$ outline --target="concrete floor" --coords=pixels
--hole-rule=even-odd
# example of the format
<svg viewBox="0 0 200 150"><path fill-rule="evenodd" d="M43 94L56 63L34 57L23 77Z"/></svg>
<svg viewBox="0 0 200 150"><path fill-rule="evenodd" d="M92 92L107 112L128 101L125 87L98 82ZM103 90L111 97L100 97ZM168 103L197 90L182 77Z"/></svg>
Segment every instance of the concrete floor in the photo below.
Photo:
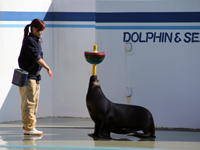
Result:
<svg viewBox="0 0 200 150"><path fill-rule="evenodd" d="M94 129L94 124L91 119L85 118L67 118L57 117L48 118L39 118L36 126L38 130L42 130L44 133L42 137L26 136L23 135L22 125L21 121L16 121L4 123L0 123L0 150L38 150L49 149L47 150L56 149L66 149L73 150L71 149L84 150L127 150L125 149L141 150L158 149L156 150L169 149L175 149L200 150L200 130L190 131L183 130L183 131L168 130L164 130L156 129L156 139L153 138L143 139L132 136L113 134L111 134L112 140L93 139L86 134L93 133Z"/></svg>

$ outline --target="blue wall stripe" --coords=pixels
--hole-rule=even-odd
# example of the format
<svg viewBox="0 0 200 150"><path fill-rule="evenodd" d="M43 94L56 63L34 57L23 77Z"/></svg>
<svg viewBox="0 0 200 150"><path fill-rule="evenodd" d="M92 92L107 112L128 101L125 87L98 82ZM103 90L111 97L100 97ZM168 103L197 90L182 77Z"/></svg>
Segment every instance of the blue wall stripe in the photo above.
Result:
<svg viewBox="0 0 200 150"><path fill-rule="evenodd" d="M0 11L0 21L30 21L36 18L43 20L45 18L46 12L12 12Z"/></svg>
<svg viewBox="0 0 200 150"><path fill-rule="evenodd" d="M200 26L104 26L88 25L80 24L82 25L73 24L69 25L65 24L46 24L46 28L94 28L100 30L200 30ZM25 24L0 24L0 28L23 28L27 25Z"/></svg>
<svg viewBox="0 0 200 150"><path fill-rule="evenodd" d="M167 22L200 22L200 12L123 12L117 13L117 12L115 13L97 13L96 16L96 22L100 23L107 22L146 22L150 23Z"/></svg>
<svg viewBox="0 0 200 150"><path fill-rule="evenodd" d="M31 21L36 18L46 21L95 21L95 13L91 12L14 12L0 11L0 21Z"/></svg>
<svg viewBox="0 0 200 150"><path fill-rule="evenodd" d="M95 28L95 25L75 25L71 24L73 25L59 24L46 24L46 27L49 28L49 27L56 28Z"/></svg>
<svg viewBox="0 0 200 150"><path fill-rule="evenodd" d="M46 17L45 15L44 21L95 21L95 13L93 12L47 12Z"/></svg>
<svg viewBox="0 0 200 150"><path fill-rule="evenodd" d="M96 26L96 29L112 30L122 30L126 29L133 30L200 30L200 26Z"/></svg>
<svg viewBox="0 0 200 150"><path fill-rule="evenodd" d="M0 28L24 28L26 25L27 24L0 24Z"/></svg>
<svg viewBox="0 0 200 150"><path fill-rule="evenodd" d="M109 12L104 13L86 12L14 12L0 11L0 21L30 21L34 19L34 18L38 18L45 21L91 21L99 23L105 23L109 22L114 23L138 22L147 23L156 23L175 22L179 22L177 23L184 22L200 22L200 12L139 12L119 12L117 13L113 12L109 13Z"/></svg>
<svg viewBox="0 0 200 150"><path fill-rule="evenodd" d="M46 26L45 24L46 28L95 28L95 25L80 25L74 24L70 25L62 24L46 24ZM0 28L24 28L26 25L27 24L0 24Z"/></svg>

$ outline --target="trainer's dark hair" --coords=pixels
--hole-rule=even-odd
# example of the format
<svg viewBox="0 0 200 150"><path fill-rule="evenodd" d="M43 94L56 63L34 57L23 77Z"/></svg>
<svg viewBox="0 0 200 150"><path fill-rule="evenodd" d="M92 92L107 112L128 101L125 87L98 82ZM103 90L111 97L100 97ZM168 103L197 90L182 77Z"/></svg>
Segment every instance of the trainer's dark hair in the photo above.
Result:
<svg viewBox="0 0 200 150"><path fill-rule="evenodd" d="M31 24L26 25L26 27L24 29L24 35L23 42L25 38L28 34L29 32L29 28L31 25L31 30L32 32L32 27L34 27L38 30L36 31L43 31L45 28L45 24L42 20L38 19L34 19L31 23Z"/></svg>

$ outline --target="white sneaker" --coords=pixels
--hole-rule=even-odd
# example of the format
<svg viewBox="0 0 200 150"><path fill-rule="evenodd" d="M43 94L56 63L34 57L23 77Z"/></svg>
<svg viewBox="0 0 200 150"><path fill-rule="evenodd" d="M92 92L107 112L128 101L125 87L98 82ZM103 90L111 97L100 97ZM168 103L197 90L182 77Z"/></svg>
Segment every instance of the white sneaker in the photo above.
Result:
<svg viewBox="0 0 200 150"><path fill-rule="evenodd" d="M26 135L40 135L44 133L42 131L38 131L35 127L34 129L30 131L26 130L23 130L25 136Z"/></svg>

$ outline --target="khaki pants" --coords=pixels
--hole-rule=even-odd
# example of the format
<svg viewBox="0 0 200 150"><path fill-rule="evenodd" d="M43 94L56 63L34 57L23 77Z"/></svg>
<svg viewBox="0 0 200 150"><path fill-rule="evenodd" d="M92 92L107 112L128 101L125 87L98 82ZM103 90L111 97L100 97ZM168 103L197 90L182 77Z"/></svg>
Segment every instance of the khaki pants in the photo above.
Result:
<svg viewBox="0 0 200 150"><path fill-rule="evenodd" d="M21 97L21 107L22 115L23 129L26 130L33 130L31 129L35 128L36 120L36 115L38 107L39 98L40 90L40 85L39 81L33 80L35 79L27 79L27 82L25 87L19 87L19 89Z"/></svg>

